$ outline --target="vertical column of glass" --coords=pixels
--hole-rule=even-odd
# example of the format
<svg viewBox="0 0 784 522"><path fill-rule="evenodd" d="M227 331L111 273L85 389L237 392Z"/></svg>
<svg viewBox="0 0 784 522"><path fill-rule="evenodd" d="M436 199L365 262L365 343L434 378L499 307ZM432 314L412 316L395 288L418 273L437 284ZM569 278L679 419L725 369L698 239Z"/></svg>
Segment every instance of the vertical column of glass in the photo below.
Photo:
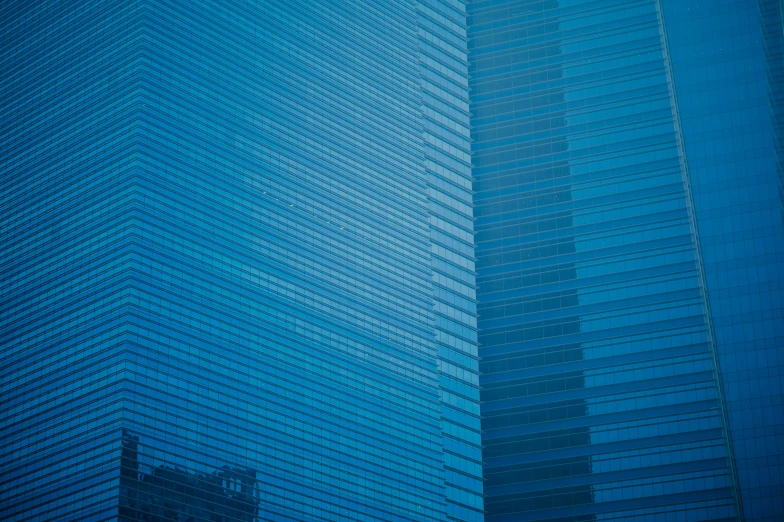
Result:
<svg viewBox="0 0 784 522"><path fill-rule="evenodd" d="M473 233L473 217L471 199L470 136L469 128L465 9L462 1L419 0L419 15L422 103L430 217L437 346L439 350L439 370L447 507L450 519L464 521L481 521L483 508L479 413L478 373Z"/></svg>
<svg viewBox="0 0 784 522"><path fill-rule="evenodd" d="M784 388L784 261L784 206L782 198L782 107L784 67L782 60L782 22L780 2L765 0L755 2L732 0L714 6L691 0L661 1L689 173L718 356L721 371L742 506L746 521L771 521L784 519Z"/></svg>
<svg viewBox="0 0 784 522"><path fill-rule="evenodd" d="M85 0L70 2L0 2L0 244L0 519L7 521L39 520L76 521L106 520L116 518L127 341L128 279L133 239L130 213L138 164L135 145L138 128L138 61L141 55L139 36L141 7L138 3Z"/></svg>

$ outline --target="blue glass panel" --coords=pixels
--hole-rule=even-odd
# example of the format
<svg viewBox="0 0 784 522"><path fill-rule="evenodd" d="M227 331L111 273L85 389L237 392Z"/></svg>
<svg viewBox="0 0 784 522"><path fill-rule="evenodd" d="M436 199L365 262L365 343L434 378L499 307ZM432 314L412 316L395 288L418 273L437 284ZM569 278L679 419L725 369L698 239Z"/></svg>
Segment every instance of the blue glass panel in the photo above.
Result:
<svg viewBox="0 0 784 522"><path fill-rule="evenodd" d="M738 515L736 490L705 285L677 112L673 110L671 73L664 46L665 32L659 7L654 0L524 1L478 1L469 3L469 44L475 202L478 300L486 518L493 521L544 520L732 520Z"/></svg>
<svg viewBox="0 0 784 522"><path fill-rule="evenodd" d="M692 1L663 1L675 89L692 187L712 317L729 418L729 425L745 520L770 522L784 519L784 401L782 395L784 388L784 304L784 212L782 182L782 106L784 67L782 60L782 3L775 1L727 1L714 6Z"/></svg>
<svg viewBox="0 0 784 522"><path fill-rule="evenodd" d="M4 520L482 521L482 486L465 8L460 0L385 2L291 2L148 0L133 3L82 1L67 2L5 2L0 5L0 174L0 219L3 225L0 385L1 389L0 511Z"/></svg>

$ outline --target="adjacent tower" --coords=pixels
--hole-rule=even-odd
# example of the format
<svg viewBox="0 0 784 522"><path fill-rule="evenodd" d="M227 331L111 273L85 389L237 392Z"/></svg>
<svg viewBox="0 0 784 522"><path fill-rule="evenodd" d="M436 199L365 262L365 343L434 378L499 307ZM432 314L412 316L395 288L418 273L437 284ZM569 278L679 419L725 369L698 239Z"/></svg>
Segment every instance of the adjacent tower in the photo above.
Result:
<svg viewBox="0 0 784 522"><path fill-rule="evenodd" d="M782 24L779 2L702 2L658 0L564 2L557 0L479 1L469 4L469 44L477 255L486 516L488 521L553 520L737 520L772 521L784 518L781 469L784 456L783 362L784 358L784 233L781 179Z"/></svg>
<svg viewBox="0 0 784 522"><path fill-rule="evenodd" d="M166 520L277 521L482 521L482 509L465 12L462 1L343 2L165 1L114 2L82 0L69 2L5 1L0 8L0 216L2 226L0 340L0 518L11 521Z"/></svg>

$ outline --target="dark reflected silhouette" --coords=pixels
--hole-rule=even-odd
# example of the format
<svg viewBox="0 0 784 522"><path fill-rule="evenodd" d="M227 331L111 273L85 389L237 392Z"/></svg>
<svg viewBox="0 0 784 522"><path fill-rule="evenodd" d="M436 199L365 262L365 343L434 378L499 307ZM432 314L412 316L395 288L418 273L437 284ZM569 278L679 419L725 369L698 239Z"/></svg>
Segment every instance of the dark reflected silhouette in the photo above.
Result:
<svg viewBox="0 0 784 522"><path fill-rule="evenodd" d="M123 429L120 482L120 521L174 522L256 522L259 505L259 492L255 471L251 469L234 468L227 465L210 473L191 472L180 468L166 465L155 466L149 472L141 471L139 463L139 437Z"/></svg>

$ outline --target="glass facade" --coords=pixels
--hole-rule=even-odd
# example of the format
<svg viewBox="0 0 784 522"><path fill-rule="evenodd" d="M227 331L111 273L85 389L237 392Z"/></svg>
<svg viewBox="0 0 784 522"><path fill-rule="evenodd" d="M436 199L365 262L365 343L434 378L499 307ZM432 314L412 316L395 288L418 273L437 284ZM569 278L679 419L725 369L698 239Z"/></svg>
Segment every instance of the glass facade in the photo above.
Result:
<svg viewBox="0 0 784 522"><path fill-rule="evenodd" d="M418 6L422 112L423 118L433 278L442 424L444 436L445 478L448 515L456 520L483 521L481 446L477 361L476 300L470 143L465 8L464 3L422 0Z"/></svg>
<svg viewBox="0 0 784 522"><path fill-rule="evenodd" d="M136 2L4 2L0 7L0 217L3 233L0 326L0 519L12 521L316 521L482 521L482 497L465 6L460 0L381 2L292 2L143 0Z"/></svg>
<svg viewBox="0 0 784 522"><path fill-rule="evenodd" d="M784 239L781 154L782 23L780 2L640 0L476 0L468 5L474 188L486 517L488 521L549 520L581 522L591 520L781 520L784 516L781 464L784 453L782 386Z"/></svg>

